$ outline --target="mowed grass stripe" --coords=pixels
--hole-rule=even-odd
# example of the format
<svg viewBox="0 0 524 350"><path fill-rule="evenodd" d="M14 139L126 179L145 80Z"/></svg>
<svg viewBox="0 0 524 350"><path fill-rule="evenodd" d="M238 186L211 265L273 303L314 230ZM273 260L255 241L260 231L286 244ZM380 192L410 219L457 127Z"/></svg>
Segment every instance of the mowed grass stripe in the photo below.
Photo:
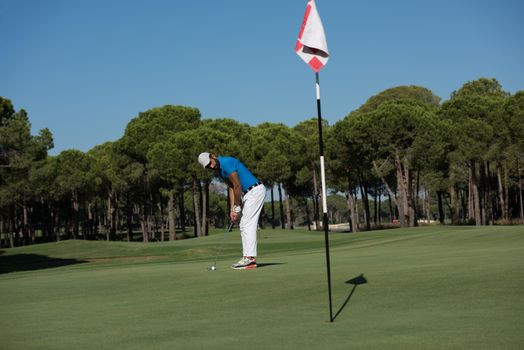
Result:
<svg viewBox="0 0 524 350"><path fill-rule="evenodd" d="M121 257L112 261L100 261L47 269L0 274L0 293L3 297L1 329L4 349L96 349L105 348L128 349L229 349L249 346L254 349L349 349L440 349L444 348L519 349L524 343L522 290L524 286L523 271L524 230L519 226L478 228L438 226L353 234L331 233L334 312L338 312L354 286L344 281L363 274L369 283L358 285L333 324L328 321L327 295L323 233L300 231L293 232L265 230L260 232L260 261L267 265L252 271L235 271L228 268L240 247L237 236L228 237L226 255L218 261L218 271L206 271L213 259L189 252L208 249L212 254L223 233L219 231L210 237L162 244L134 244L107 242L68 242L7 250L0 255L0 260L20 254L37 254L66 259L86 259L96 257ZM124 257L163 256L158 260L120 259Z"/></svg>

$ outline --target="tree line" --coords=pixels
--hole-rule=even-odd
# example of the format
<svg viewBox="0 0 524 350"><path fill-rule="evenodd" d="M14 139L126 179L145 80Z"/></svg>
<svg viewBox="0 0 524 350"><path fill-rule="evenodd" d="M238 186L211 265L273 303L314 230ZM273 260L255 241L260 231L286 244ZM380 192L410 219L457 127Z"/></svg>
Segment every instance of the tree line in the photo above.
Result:
<svg viewBox="0 0 524 350"><path fill-rule="evenodd" d="M43 129L31 136L29 116L24 109L16 111L9 98L0 98L0 244L12 246L73 238L134 241L136 232L142 241L178 239L185 231L197 237L206 235L210 227L224 227L228 214L226 192L223 185L195 161L203 150L238 157L270 188L274 188L278 198L270 191L271 200L266 206L261 224L293 228L300 210L303 223L319 229L320 176L319 172L317 119L308 119L291 128L282 123L263 123L253 127L230 119L204 119L197 108L168 105L141 112L127 124L123 136L116 141L98 145L86 152L70 149L52 157L47 153L54 147L51 130ZM417 226L419 220L435 218L442 223L486 225L496 223L524 222L522 171L524 153L524 91L513 94L504 91L497 80L482 78L465 84L443 102L427 88L416 86L401 86L388 89L370 98L361 106L331 126L323 120L328 186L331 194L345 195L347 220L352 231L368 230L381 219L378 214L387 210L390 219L403 227Z"/></svg>

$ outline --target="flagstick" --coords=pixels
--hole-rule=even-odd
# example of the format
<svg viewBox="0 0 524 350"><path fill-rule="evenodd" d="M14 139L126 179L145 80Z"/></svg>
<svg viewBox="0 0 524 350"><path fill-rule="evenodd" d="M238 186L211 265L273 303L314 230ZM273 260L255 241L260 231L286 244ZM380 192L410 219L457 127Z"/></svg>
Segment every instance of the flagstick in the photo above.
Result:
<svg viewBox="0 0 524 350"><path fill-rule="evenodd" d="M321 173L322 193L323 215L323 224L325 236L326 263L327 273L329 300L330 322L333 322L332 303L332 295L331 280L330 263L329 242L328 231L329 233L327 210L327 196L325 175L324 156L323 144L322 127L321 104L320 97L320 93L319 74L320 73L316 72L316 86L317 108L318 119L319 139L320 161Z"/></svg>

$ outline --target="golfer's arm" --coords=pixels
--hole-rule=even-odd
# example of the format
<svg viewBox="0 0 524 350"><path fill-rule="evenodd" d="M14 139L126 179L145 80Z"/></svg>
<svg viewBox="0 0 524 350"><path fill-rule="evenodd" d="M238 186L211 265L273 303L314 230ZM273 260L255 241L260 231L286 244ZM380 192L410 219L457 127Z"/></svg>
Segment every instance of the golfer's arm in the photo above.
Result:
<svg viewBox="0 0 524 350"><path fill-rule="evenodd" d="M229 189L230 197L230 205L232 209L234 205L239 206L241 205L242 187L237 172L234 172L230 174L229 179L231 186Z"/></svg>
<svg viewBox="0 0 524 350"><path fill-rule="evenodd" d="M232 187L228 187L229 195L229 199L230 201L229 206L231 211L233 211L234 205L234 192Z"/></svg>

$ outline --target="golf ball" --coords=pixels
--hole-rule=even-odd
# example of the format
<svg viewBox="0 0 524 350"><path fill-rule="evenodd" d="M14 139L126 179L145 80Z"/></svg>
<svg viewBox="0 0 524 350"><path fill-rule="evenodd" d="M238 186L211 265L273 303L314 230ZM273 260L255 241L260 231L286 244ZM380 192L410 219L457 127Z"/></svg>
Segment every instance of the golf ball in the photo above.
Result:
<svg viewBox="0 0 524 350"><path fill-rule="evenodd" d="M211 266L210 269L211 270L213 271L216 270L216 266Z"/></svg>

